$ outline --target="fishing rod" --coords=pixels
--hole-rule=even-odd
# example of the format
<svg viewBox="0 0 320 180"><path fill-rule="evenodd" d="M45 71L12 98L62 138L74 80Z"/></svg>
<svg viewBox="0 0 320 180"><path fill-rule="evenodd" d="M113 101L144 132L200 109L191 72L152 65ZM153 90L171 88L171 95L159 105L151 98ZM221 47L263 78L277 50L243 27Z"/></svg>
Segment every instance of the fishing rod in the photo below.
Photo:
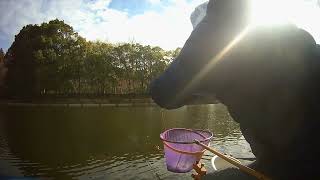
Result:
<svg viewBox="0 0 320 180"><path fill-rule="evenodd" d="M233 158L247 161L254 161L257 159L254 157L235 157L231 155L227 154L229 156ZM210 160L211 159L206 159L209 158L215 157L213 155L209 154L204 154L202 158L206 160ZM206 156L207 158L205 158Z"/></svg>
<svg viewBox="0 0 320 180"><path fill-rule="evenodd" d="M228 157L212 148L202 143L198 140L195 139L194 142L198 145L211 152L221 158L228 162L237 167L242 171L250 175L255 177L260 180L271 180L270 178L259 172L247 166L243 165L233 158Z"/></svg>

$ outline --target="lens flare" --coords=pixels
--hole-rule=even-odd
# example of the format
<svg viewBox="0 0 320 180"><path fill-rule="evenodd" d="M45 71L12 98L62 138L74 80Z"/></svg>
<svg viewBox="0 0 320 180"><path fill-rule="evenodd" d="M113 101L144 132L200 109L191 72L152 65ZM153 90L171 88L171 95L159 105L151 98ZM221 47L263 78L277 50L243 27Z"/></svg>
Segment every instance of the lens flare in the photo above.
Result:
<svg viewBox="0 0 320 180"><path fill-rule="evenodd" d="M204 67L201 71L197 73L194 77L176 97L175 101L178 101L186 95L190 93L190 90L206 76L227 53L231 51L242 38L247 34L249 30L258 26L275 26L283 24L292 23L297 25L298 27L309 30L312 33L316 29L320 29L320 25L315 25L316 20L314 19L320 18L320 12L319 7L310 2L306 0L252 0L251 5L251 17L250 22L246 28L237 36L219 53L210 60Z"/></svg>
<svg viewBox="0 0 320 180"><path fill-rule="evenodd" d="M250 28L249 25L226 46L216 55L207 63L201 71L199 71L196 75L185 87L176 97L176 100L178 100L184 96L186 94L194 87L196 86L196 83L198 83L209 73L224 56L233 49L236 45L248 32Z"/></svg>
<svg viewBox="0 0 320 180"><path fill-rule="evenodd" d="M251 25L256 26L271 26L288 23L292 23L299 26L305 24L299 21L302 17L306 22L309 19L319 15L320 10L314 2L303 0L252 0L251 5ZM314 12L318 11L318 13Z"/></svg>

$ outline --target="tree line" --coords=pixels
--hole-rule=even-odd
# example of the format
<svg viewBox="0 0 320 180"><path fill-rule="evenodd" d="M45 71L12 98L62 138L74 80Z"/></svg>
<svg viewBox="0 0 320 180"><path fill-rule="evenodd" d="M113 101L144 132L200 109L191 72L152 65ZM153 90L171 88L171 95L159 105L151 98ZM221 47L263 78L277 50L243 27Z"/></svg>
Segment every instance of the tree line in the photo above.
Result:
<svg viewBox="0 0 320 180"><path fill-rule="evenodd" d="M99 95L122 94L146 94L150 81L162 72L167 66L178 54L180 49L170 51L166 51L161 48L137 43L125 43L117 44L102 42L91 42L82 37L69 25L57 19L40 25L28 25L22 28L20 32L15 36L15 39L11 46L5 54L0 50L0 68L5 74L2 87L3 91L7 97L21 97L26 98L53 95Z"/></svg>

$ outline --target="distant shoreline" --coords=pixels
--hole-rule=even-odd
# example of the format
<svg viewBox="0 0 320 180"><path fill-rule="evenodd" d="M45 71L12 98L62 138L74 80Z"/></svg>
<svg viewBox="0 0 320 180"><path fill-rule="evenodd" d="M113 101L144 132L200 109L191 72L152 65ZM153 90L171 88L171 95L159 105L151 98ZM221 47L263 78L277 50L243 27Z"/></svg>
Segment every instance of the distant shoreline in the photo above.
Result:
<svg viewBox="0 0 320 180"><path fill-rule="evenodd" d="M0 106L32 106L36 107L47 106L56 107L60 106L69 107L103 107L138 106L148 106L152 105L157 106L150 97L142 95L133 96L125 95L102 97L96 97L92 98L86 97L45 97L30 99L0 99Z"/></svg>
<svg viewBox="0 0 320 180"><path fill-rule="evenodd" d="M96 103L94 104L90 104L84 103L80 104L72 103L74 104L53 103L49 104L43 103L39 104L31 103L0 103L0 106L15 107L130 107L149 106L158 106L154 103L126 103L110 104L112 103L106 104L100 104Z"/></svg>
<svg viewBox="0 0 320 180"><path fill-rule="evenodd" d="M75 96L71 97L61 96L49 96L34 98L33 99L9 98L5 99L5 98L0 99L0 106L16 106L37 107L41 107L45 106L56 107L62 106L67 107L116 107L139 106L158 106L152 99L149 95L109 95L107 96L87 96L79 97ZM209 96L198 96L186 104L190 105L213 104L219 103L219 101L213 97Z"/></svg>

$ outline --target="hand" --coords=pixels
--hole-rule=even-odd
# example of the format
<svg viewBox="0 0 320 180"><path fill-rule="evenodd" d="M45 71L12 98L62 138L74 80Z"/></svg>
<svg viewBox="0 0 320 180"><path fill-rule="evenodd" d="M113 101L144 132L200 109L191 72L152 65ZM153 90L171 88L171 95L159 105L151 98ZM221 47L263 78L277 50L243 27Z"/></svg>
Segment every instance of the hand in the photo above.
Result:
<svg viewBox="0 0 320 180"><path fill-rule="evenodd" d="M201 180L202 176L206 175L207 170L205 169L204 164L197 161L196 164L193 164L193 168L196 172L191 175L193 179L197 180Z"/></svg>

